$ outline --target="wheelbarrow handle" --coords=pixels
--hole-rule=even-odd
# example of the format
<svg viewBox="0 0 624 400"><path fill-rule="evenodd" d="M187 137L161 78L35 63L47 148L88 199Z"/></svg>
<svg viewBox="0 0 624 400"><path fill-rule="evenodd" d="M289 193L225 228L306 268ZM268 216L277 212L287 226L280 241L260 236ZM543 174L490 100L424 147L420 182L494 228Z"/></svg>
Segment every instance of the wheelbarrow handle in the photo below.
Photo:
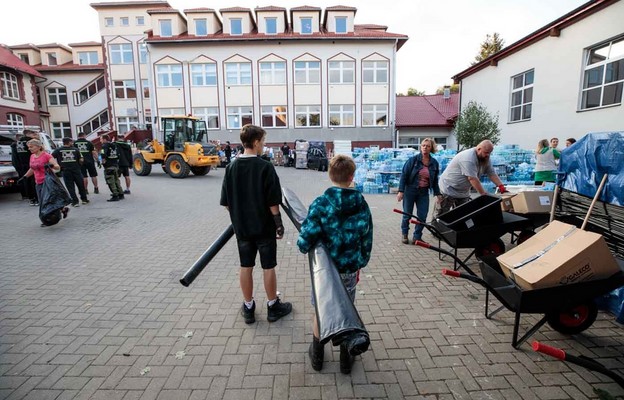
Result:
<svg viewBox="0 0 624 400"><path fill-rule="evenodd" d="M416 216L412 214L407 213L401 210L395 208L394 210L393 208L393 212L407 216L415 219L419 221L424 223L426 221L420 221L420 219Z"/></svg>
<svg viewBox="0 0 624 400"><path fill-rule="evenodd" d="M441 274L449 276L456 277L457 277L469 280L473 282L481 285L487 288L487 287L484 280L479 277L475 275L470 274L448 269L443 269Z"/></svg>
<svg viewBox="0 0 624 400"><path fill-rule="evenodd" d="M458 257L454 254L444 249L434 246L429 243L424 242L419 240L417 240L414 244L425 248L430 249L443 254L450 257L454 260L463 268L468 271L470 271L470 270L464 261L463 261Z"/></svg>
<svg viewBox="0 0 624 400"><path fill-rule="evenodd" d="M588 369L605 375L611 378L619 385L624 388L624 377L607 368L599 362L589 358L581 356L580 357L568 354L563 350L556 348L534 341L532 345L533 350L553 357Z"/></svg>
<svg viewBox="0 0 624 400"><path fill-rule="evenodd" d="M410 222L411 223L420 225L426 228L434 234L435 236L440 237L442 236L439 230L437 229L432 225L427 223L416 216L412 214L406 213L401 210L397 209L393 209L393 212L407 216L413 218Z"/></svg>

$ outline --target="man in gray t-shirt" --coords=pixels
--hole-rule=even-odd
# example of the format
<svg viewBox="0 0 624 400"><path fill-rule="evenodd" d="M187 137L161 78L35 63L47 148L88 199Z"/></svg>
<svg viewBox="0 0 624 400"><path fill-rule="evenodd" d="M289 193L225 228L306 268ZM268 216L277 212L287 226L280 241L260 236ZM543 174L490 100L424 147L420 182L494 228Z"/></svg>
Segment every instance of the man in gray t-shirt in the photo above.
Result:
<svg viewBox="0 0 624 400"><path fill-rule="evenodd" d="M484 140L476 147L467 149L457 154L451 161L439 178L439 187L443 198L439 201L438 216L470 200L470 189L473 188L480 194L485 194L486 192L479 179L481 175L487 175L492 182L499 187L501 193L507 192L504 186L492 167L489 156L494 147L490 140Z"/></svg>

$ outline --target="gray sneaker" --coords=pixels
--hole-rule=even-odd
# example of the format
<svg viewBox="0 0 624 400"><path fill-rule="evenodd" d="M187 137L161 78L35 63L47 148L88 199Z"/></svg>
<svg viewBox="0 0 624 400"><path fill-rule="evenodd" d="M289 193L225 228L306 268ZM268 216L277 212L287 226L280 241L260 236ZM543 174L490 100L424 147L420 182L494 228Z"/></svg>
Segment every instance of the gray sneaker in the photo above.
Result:
<svg viewBox="0 0 624 400"><path fill-rule="evenodd" d="M288 302L282 303L278 296L276 302L272 306L268 306L268 311L267 320L270 322L274 322L287 315L291 313L292 309L292 304Z"/></svg>

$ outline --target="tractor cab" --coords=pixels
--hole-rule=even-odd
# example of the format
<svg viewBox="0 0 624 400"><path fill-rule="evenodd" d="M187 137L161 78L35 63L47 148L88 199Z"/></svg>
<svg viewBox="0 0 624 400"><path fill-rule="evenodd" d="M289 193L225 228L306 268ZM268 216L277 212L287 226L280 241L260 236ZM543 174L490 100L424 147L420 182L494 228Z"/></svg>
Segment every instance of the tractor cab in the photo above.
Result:
<svg viewBox="0 0 624 400"><path fill-rule="evenodd" d="M164 144L167 151L183 152L186 143L190 143L194 144L209 145L207 138L207 131L205 121L194 117L180 116L162 117Z"/></svg>

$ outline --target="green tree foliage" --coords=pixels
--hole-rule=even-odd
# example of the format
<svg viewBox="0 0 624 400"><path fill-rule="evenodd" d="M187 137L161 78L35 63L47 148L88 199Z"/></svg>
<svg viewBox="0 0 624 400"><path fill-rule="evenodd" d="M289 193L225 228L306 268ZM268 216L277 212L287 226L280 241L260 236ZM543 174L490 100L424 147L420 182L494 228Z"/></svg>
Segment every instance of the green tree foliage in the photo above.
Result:
<svg viewBox="0 0 624 400"><path fill-rule="evenodd" d="M459 93L459 84L452 84L450 87L450 93ZM436 93L437 94L439 95L444 93L444 90L445 86L442 86L437 88Z"/></svg>
<svg viewBox="0 0 624 400"><path fill-rule="evenodd" d="M425 94L425 92L424 91L420 91L414 88L409 87L407 92L407 96L424 96Z"/></svg>
<svg viewBox="0 0 624 400"><path fill-rule="evenodd" d="M495 146L500 140L500 130L498 126L499 116L490 114L484 105L471 101L460 114L455 125L455 131L460 149L474 147L484 140L490 140Z"/></svg>
<svg viewBox="0 0 624 400"><path fill-rule="evenodd" d="M486 35L486 39L481 43L479 52L475 58L475 60L472 65L476 64L482 61L492 55L500 51L504 46L504 41L498 33L494 32L492 35L488 34Z"/></svg>

